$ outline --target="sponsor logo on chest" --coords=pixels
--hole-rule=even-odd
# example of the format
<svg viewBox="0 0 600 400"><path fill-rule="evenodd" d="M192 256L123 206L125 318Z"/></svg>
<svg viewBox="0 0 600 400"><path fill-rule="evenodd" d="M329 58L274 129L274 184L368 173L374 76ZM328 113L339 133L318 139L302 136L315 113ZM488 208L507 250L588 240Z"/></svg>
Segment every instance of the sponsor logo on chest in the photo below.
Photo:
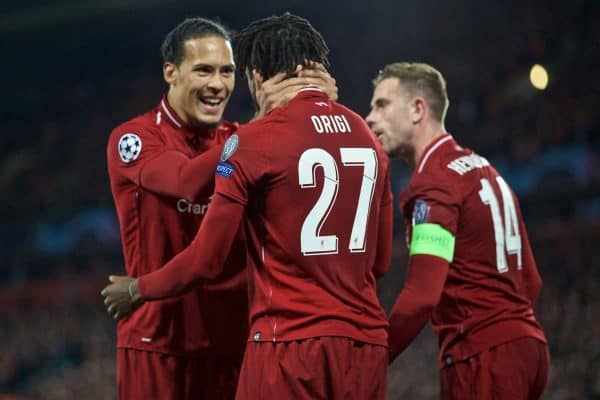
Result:
<svg viewBox="0 0 600 400"><path fill-rule="evenodd" d="M204 215L207 211L209 206L212 199L212 196L211 196L208 203L204 204L199 204L190 202L185 199L179 199L176 204L177 212L184 213L198 215Z"/></svg>

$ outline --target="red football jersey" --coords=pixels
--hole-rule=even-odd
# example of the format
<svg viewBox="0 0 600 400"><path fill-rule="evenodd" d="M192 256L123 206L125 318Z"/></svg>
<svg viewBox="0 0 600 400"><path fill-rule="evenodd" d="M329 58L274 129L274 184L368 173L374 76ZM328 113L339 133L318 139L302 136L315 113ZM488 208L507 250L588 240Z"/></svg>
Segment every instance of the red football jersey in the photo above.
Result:
<svg viewBox="0 0 600 400"><path fill-rule="evenodd" d="M387 245L391 234L392 197L389 180L389 162L378 142L361 117L340 104L333 102L320 90L307 88L286 105L276 109L264 118L241 127L239 131L239 143L226 143L217 172L215 193L247 206L245 226L249 261L250 341L287 341L320 336L342 336L369 343L387 346L386 317L377 297L374 270L389 265L391 255Z"/></svg>
<svg viewBox="0 0 600 400"><path fill-rule="evenodd" d="M111 187L119 219L127 274L133 277L138 277L156 270L189 245L194 237L209 205L214 188L214 169L221 151L215 147L223 142L237 129L237 124L223 123L215 129L203 131L185 124L169 106L165 96L156 108L115 128L110 136L107 153ZM118 347L154 351L177 355L194 355L206 351L214 351L218 354L239 353L243 348L247 334L247 296L245 270L245 246L239 242L233 246L223 275L214 284L206 285L182 297L144 304L139 311L118 323ZM199 154L209 154L208 161L193 166L188 160L200 160ZM187 179L183 177L183 166L187 167ZM208 182L200 186L199 181Z"/></svg>
<svg viewBox="0 0 600 400"><path fill-rule="evenodd" d="M516 197L507 184L487 160L468 149L460 147L450 135L443 135L428 146L416 167L409 184L400 197L400 207L407 224L407 241L411 238L412 228L417 224L426 223L440 225L455 236L454 254L440 301L432 315L433 328L439 338L441 360L448 356L460 360L494 346L522 337L534 337L545 342L545 336L534 315L531 298L536 296L534 287L541 283Z"/></svg>

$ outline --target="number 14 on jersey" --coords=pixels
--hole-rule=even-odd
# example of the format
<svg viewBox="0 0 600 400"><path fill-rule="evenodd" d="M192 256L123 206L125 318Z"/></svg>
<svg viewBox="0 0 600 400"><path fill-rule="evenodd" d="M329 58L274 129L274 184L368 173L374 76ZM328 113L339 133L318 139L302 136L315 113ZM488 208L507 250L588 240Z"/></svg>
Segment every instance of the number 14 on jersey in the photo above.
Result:
<svg viewBox="0 0 600 400"><path fill-rule="evenodd" d="M500 273L504 273L509 270L507 260L506 253L512 255L517 254L517 266L520 270L522 266L522 248L518 217L512 194L507 184L502 177L498 176L496 179L502 198L504 219L502 217L498 200L496 195L488 179L481 179L482 188L479 193L482 202L490 207L494 231L496 246L497 268Z"/></svg>

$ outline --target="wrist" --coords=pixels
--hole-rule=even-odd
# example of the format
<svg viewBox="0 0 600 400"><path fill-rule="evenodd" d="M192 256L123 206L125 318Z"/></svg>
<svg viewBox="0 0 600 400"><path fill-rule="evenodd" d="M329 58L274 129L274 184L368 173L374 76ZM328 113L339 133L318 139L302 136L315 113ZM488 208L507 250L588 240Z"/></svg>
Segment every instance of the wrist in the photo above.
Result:
<svg viewBox="0 0 600 400"><path fill-rule="evenodd" d="M138 279L135 279L129 283L128 288L130 298L133 304L143 302L143 298L139 290Z"/></svg>

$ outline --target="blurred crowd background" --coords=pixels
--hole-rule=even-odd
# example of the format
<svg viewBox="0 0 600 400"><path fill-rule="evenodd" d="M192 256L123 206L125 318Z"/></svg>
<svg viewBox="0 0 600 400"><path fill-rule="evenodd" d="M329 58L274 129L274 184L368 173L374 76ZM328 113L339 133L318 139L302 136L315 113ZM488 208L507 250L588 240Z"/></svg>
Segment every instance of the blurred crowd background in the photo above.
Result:
<svg viewBox="0 0 600 400"><path fill-rule="evenodd" d="M471 147L494 163L518 194L545 287L535 309L551 343L552 372L544 400L600 399L600 142L599 121L600 7L591 0L495 0L366 2L355 0L322 2L264 0L253 5L238 0L208 1L107 0L103 1L2 2L0 16L3 81L0 120L0 399L115 399L115 323L105 311L99 294L108 274L124 271L117 221L108 182L105 157L107 136L114 126L156 105L166 88L162 78L159 48L163 35L188 15L218 18L231 29L239 29L254 19L288 10L308 18L324 36L330 47L331 72L339 84L340 100L366 116L371 96L371 80L384 64L397 61L426 61L441 70L448 82L450 106L446 127L463 146ZM437 399L439 388L435 360L438 345L429 327L389 370L389 399ZM396 216L395 254L391 272L378 284L382 303L388 311L402 286L407 257L400 216ZM230 120L246 121L253 113L245 83L240 77L226 115ZM535 89L530 80L530 70L535 63L545 67L549 80L545 90ZM410 170L399 161L393 165L393 186L396 193L406 184Z"/></svg>

